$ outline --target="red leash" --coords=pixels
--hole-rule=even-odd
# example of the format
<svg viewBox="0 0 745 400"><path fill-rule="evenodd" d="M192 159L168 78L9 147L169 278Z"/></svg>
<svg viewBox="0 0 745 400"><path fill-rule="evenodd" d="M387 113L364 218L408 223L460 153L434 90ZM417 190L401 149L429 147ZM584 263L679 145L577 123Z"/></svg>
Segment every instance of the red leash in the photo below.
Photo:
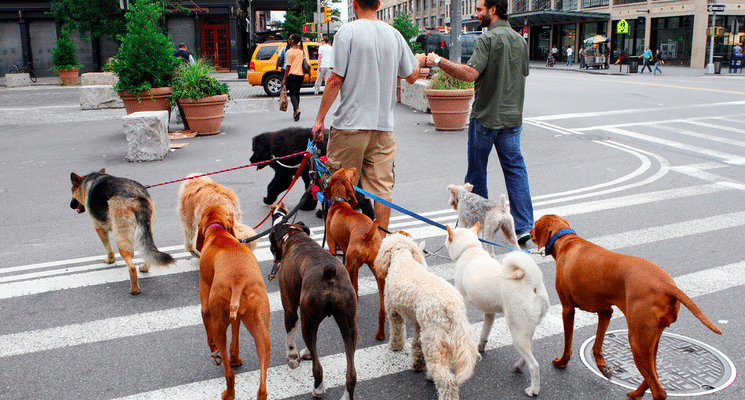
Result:
<svg viewBox="0 0 745 400"><path fill-rule="evenodd" d="M305 154L305 158L303 160L304 164L311 153L307 151L304 151L296 153L279 157L264 161L241 166L231 168L208 173L203 174L165 182L146 186L147 189L154 187L175 183L192 179L216 174L226 172L232 171L240 169L269 163L275 161L297 156L300 155ZM293 181L293 185L296 179L298 175L296 175Z"/></svg>
<svg viewBox="0 0 745 400"><path fill-rule="evenodd" d="M292 188L297 180L301 175L307 163L307 162L311 155L309 152L305 152L305 156L301 162L288 188L280 199L276 204L280 204ZM268 220L268 219L272 214L271 209L269 213L258 225L254 226L254 230L258 229L258 227Z"/></svg>

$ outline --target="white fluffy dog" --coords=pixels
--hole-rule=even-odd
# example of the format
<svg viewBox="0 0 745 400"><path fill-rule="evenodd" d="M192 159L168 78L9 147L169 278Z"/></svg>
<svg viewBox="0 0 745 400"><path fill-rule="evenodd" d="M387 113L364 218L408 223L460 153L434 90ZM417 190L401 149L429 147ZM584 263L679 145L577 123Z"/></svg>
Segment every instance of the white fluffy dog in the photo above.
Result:
<svg viewBox="0 0 745 400"><path fill-rule="evenodd" d="M479 351L484 351L489 333L492 327L496 313L503 313L515 346L521 357L515 365L515 369L522 369L527 362L531 375L531 384L524 392L529 396L538 395L540 388L540 376L539 365L532 353L531 344L535 329L549 309L549 301L541 271L530 255L523 252L512 252L505 257L502 265L485 251L477 236L480 226L477 222L471 229L463 228L453 229L447 226L448 236L445 244L452 259L455 263L455 286L467 301L485 314L479 346Z"/></svg>
<svg viewBox="0 0 745 400"><path fill-rule="evenodd" d="M467 318L464 300L457 290L444 279L429 272L425 267L422 252L407 234L398 232L388 236L383 240L375 262L375 267L386 280L385 287L385 305L390 325L390 348L395 351L401 350L405 342L405 320L414 321L415 330L412 345L413 371L420 371L427 365L427 378L434 381L438 391L438 400L451 400L458 399L458 386L472 376L476 361L480 358Z"/></svg>
<svg viewBox="0 0 745 400"><path fill-rule="evenodd" d="M469 228L479 221L481 228L481 238L496 244L497 232L501 231L510 246L515 249L519 249L518 239L515 232L514 219L511 214L506 195L502 194L498 202L489 200L477 194L472 193L473 185L469 183L462 185L449 185L448 190L452 194L448 204L458 211L458 227ZM496 246L491 245L490 249L492 256L496 255Z"/></svg>
<svg viewBox="0 0 745 400"><path fill-rule="evenodd" d="M236 237L240 239L246 239L255 235L255 231L250 227L241 223L242 212L239 205L239 199L233 190L212 180L208 177L197 174L192 174L188 177L194 177L183 182L178 191L179 202L178 207L178 213L180 217L185 237L185 250L197 257L201 255L195 247L198 225L206 208L213 205L226 205L234 216ZM253 252L257 246L256 239L246 244Z"/></svg>

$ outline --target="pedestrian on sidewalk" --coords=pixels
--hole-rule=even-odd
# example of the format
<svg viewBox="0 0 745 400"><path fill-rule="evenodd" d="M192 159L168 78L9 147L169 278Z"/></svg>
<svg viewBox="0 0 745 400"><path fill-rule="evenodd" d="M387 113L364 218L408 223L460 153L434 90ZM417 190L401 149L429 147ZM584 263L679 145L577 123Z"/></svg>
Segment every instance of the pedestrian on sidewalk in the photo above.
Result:
<svg viewBox="0 0 745 400"><path fill-rule="evenodd" d="M195 61L192 54L187 50L187 47L185 43L180 43L179 46L178 50L174 51L174 56L182 58L185 64L195 64Z"/></svg>
<svg viewBox="0 0 745 400"><path fill-rule="evenodd" d="M555 44L552 46L551 53L552 57L553 55L554 61L559 61L558 54L559 52L557 46Z"/></svg>
<svg viewBox="0 0 745 400"><path fill-rule="evenodd" d="M508 0L478 0L474 17L480 21L482 27L488 27L488 31L479 36L475 44L473 55L467 64L454 63L433 53L428 54L427 62L438 66L441 70L457 79L474 83L475 95L470 114L471 118L468 131L468 165L465 180L473 185L473 192L488 199L487 166L492 147L496 149L503 173L511 210L519 244L525 244L530 238L529 232L533 225L533 209L526 167L520 148L526 77L529 73L528 49L525 39L513 30L508 21Z"/></svg>
<svg viewBox="0 0 745 400"><path fill-rule="evenodd" d="M333 64L333 49L328 38L323 36L322 40L322 44L319 48L318 53L319 61L319 65L317 73L317 78L314 87L314 94L318 95L322 81L328 82L331 75Z"/></svg>
<svg viewBox="0 0 745 400"><path fill-rule="evenodd" d="M664 60L662 59L662 55L660 50L658 48L654 57L654 64L655 68L653 74L655 76L658 70L662 75L662 70L658 67L661 62L664 66Z"/></svg>
<svg viewBox="0 0 745 400"><path fill-rule="evenodd" d="M587 68L586 67L586 62L585 60L586 50L584 45L582 45L578 53L579 59L579 69Z"/></svg>
<svg viewBox="0 0 745 400"><path fill-rule="evenodd" d="M567 58L566 65L571 67L572 66L572 62L573 50L571 47L572 46L567 45L565 52Z"/></svg>
<svg viewBox="0 0 745 400"><path fill-rule="evenodd" d="M643 61L643 66L640 73L643 73L645 68L649 68L649 72L653 72L650 63L653 56L653 54L649 47L647 47L645 51L644 51L642 55Z"/></svg>
<svg viewBox="0 0 745 400"><path fill-rule="evenodd" d="M413 55L405 38L388 23L378 20L377 13L380 0L354 0L352 5L357 19L340 27L334 38L334 58L333 71L326 85L312 132L319 140L323 140L325 117L338 95L340 100L334 112L327 145L327 166L332 173L342 168L357 167L359 182L353 183L386 201L391 201L395 182L394 165L396 146L394 135L394 107L396 103L396 78L401 77L411 84L415 83L426 58L424 54ZM391 208L376 201L373 209L380 226L387 229L390 220Z"/></svg>
<svg viewBox="0 0 745 400"><path fill-rule="evenodd" d="M302 48L301 36L294 32L289 39L290 49L286 51L286 58L287 66L283 80L283 85L287 87L288 95L293 106L293 116L295 121L298 121L301 113L299 108L300 98L300 89L302 85L304 77L303 66L304 54Z"/></svg>

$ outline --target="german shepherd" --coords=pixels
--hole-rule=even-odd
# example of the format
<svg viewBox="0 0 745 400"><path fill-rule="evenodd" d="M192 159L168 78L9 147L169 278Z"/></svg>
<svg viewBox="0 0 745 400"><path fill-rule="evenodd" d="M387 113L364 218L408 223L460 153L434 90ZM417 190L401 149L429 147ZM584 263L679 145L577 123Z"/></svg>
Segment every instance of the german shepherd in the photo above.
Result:
<svg viewBox="0 0 745 400"><path fill-rule="evenodd" d="M159 251L154 244L151 227L154 210L153 202L145 187L133 180L111 176L103 170L83 176L71 172L72 192L71 208L82 214L87 210L97 232L107 252L105 262L112 265L115 261L115 256L109 241L109 232L114 230L116 243L120 254L128 266L130 275L130 293L136 295L140 293L137 272L132 259L135 243L146 261L139 269L143 272L148 272L151 264L162 266L167 266L176 262L171 255Z"/></svg>

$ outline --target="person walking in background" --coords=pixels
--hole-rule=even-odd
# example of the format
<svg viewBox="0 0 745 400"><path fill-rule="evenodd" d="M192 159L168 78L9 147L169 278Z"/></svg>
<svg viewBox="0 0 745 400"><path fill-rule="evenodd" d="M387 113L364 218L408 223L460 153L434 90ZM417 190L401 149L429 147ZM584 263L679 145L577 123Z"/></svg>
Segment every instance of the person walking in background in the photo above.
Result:
<svg viewBox="0 0 745 400"><path fill-rule="evenodd" d="M579 69L581 69L586 68L586 64L585 59L586 50L584 45L582 45L578 53L579 61Z"/></svg>
<svg viewBox="0 0 745 400"><path fill-rule="evenodd" d="M426 56L421 54L414 55L402 35L388 23L378 20L377 11L380 4L379 0L353 0L353 6L357 19L340 27L334 38L334 58L333 71L326 85L312 132L317 136L317 140L323 140L325 117L338 95L340 98L332 120L327 147L327 166L332 173L341 168L358 168L359 186L386 201L391 201L395 181L394 168L395 144L393 111L396 101L397 77L403 77L411 84L415 83ZM387 228L392 210L383 204L375 201L374 211L381 228Z"/></svg>
<svg viewBox="0 0 745 400"><path fill-rule="evenodd" d="M327 83L333 69L333 49L328 38L324 37L322 39L322 45L320 46L318 51L319 65L317 73L317 77L314 88L314 94L318 95L321 84L324 80Z"/></svg>
<svg viewBox="0 0 745 400"><path fill-rule="evenodd" d="M551 53L554 59L554 61L559 61L558 54L559 53L558 50L557 46L555 44L552 46Z"/></svg>
<svg viewBox="0 0 745 400"><path fill-rule="evenodd" d="M282 77L281 85L279 90L282 91L284 87L284 79L285 73L287 66L286 51L290 48L289 39L288 37L286 46L281 49L278 55L276 67L280 69L280 77Z"/></svg>
<svg viewBox="0 0 745 400"><path fill-rule="evenodd" d="M654 58L654 67L653 75L657 75L656 74L658 70L662 75L662 71L659 67L659 66L661 62L664 66L664 61L662 58L661 50L657 49Z"/></svg>
<svg viewBox="0 0 745 400"><path fill-rule="evenodd" d="M649 47L647 47L645 51L644 51L642 55L643 61L643 66L640 73L643 73L645 68L648 68L650 72L653 72L650 63L653 56L653 54Z"/></svg>
<svg viewBox="0 0 745 400"><path fill-rule="evenodd" d="M298 121L301 113L299 108L300 98L300 89L302 85L304 77L303 67L302 67L304 56L300 34L294 33L289 38L290 49L286 51L287 66L282 84L287 86L288 95L293 106L294 113L293 114L295 121Z"/></svg>
<svg viewBox="0 0 745 400"><path fill-rule="evenodd" d="M187 50L187 48L186 44L180 42L178 50L174 51L174 56L183 58L185 64L195 64L195 61L192 54Z"/></svg>
<svg viewBox="0 0 745 400"><path fill-rule="evenodd" d="M508 0L478 0L474 18L479 20L482 27L488 27L488 31L482 34L475 43L473 55L467 64L454 63L431 53L427 56L428 64L438 65L441 70L457 79L474 83L475 95L471 111L471 118L468 130L468 164L465 181L473 185L473 192L488 199L487 166L492 147L496 149L501 165L519 244L524 245L530 238L529 232L533 225L533 209L526 167L520 148L520 142L526 78L529 73L528 48L525 40L510 27L507 14Z"/></svg>
<svg viewBox="0 0 745 400"><path fill-rule="evenodd" d="M572 62L573 50L569 44L566 48L565 53L567 58L566 63L566 65L571 67L572 66Z"/></svg>

